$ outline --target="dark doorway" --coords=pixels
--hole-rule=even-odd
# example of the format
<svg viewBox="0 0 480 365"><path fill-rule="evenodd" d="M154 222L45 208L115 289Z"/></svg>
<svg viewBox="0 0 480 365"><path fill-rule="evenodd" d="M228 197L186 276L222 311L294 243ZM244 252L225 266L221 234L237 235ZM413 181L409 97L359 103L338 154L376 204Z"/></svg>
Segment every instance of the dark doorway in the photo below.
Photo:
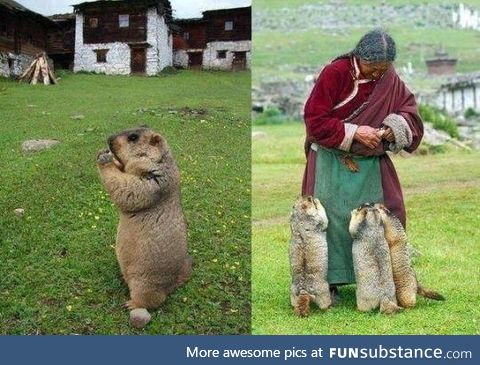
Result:
<svg viewBox="0 0 480 365"><path fill-rule="evenodd" d="M68 53L70 54L49 54L49 56L54 62L54 69L56 70L60 69L69 70L73 71L73 66L74 62L73 53Z"/></svg>
<svg viewBox="0 0 480 365"><path fill-rule="evenodd" d="M234 52L232 64L232 68L234 71L239 70L245 70L246 68L247 62L246 55L246 51L241 51L239 52Z"/></svg>
<svg viewBox="0 0 480 365"><path fill-rule="evenodd" d="M137 73L144 74L146 71L146 49L144 48L131 48L131 73Z"/></svg>
<svg viewBox="0 0 480 365"><path fill-rule="evenodd" d="M189 68L201 68L203 63L203 52L189 52L188 55L188 64Z"/></svg>

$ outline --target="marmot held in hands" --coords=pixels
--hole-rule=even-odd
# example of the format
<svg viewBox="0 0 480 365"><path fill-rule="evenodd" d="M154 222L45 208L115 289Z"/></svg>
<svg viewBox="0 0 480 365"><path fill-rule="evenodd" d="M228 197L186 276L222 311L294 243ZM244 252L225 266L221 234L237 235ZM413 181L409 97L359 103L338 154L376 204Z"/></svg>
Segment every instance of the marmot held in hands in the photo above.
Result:
<svg viewBox="0 0 480 365"><path fill-rule="evenodd" d="M326 232L328 221L325 210L319 200L309 196L298 198L294 205L290 216L291 238L289 251L290 269L292 278L291 291L291 305L295 308L295 313L301 316L307 316L309 313L310 300L312 300L322 309L328 308L332 303L327 279L328 263L328 250Z"/></svg>
<svg viewBox="0 0 480 365"><path fill-rule="evenodd" d="M352 252L356 282L356 290L357 308L361 311L369 311L380 307L380 311L384 313L390 314L400 309L397 304L395 292L389 248L385 238L385 234L380 213L372 204L365 204L351 212L351 219L349 227L349 231L353 239L352 248Z"/></svg>
<svg viewBox="0 0 480 365"><path fill-rule="evenodd" d="M445 300L442 295L434 291L422 287L417 280L415 271L411 265L410 254L408 248L406 233L401 223L386 207L381 204L375 204L375 208L379 211L383 224L386 240L388 244L390 252L394 282L396 289L396 295L399 305L406 308L410 308L416 306L416 294L435 300Z"/></svg>
<svg viewBox="0 0 480 365"><path fill-rule="evenodd" d="M192 269L192 260L187 254L187 236L186 223L181 205L180 192L180 174L169 147L164 137L150 129L145 127L123 131L108 138L109 150L99 152L97 159L98 168L102 182L114 203L120 211L120 220L117 232L116 255L123 277L129 288L130 298L125 305L130 311L130 321L133 326L142 327L150 321L150 315L146 309L157 309L165 300L167 295L189 279Z"/></svg>

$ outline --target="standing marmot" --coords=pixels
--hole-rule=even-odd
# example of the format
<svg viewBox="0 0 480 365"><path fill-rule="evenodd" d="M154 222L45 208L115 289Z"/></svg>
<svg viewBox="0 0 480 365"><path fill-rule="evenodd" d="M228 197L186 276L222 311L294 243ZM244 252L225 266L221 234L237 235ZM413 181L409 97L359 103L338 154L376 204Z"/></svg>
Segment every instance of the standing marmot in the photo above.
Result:
<svg viewBox="0 0 480 365"><path fill-rule="evenodd" d="M388 244L385 239L383 224L379 211L371 204L365 204L351 212L351 219L349 227L349 231L353 239L352 248L352 252L356 282L356 290L357 308L361 311L368 311L380 307L380 311L389 314L394 312L399 309L395 295L395 287L393 279L392 268Z"/></svg>
<svg viewBox="0 0 480 365"><path fill-rule="evenodd" d="M390 211L381 204L376 204L375 207L379 212L383 223L386 240L389 246L394 280L396 289L396 295L399 305L406 308L413 307L416 305L416 294L435 300L444 300L444 297L438 293L422 287L417 281L415 271L411 265L406 233L399 219L390 213Z"/></svg>
<svg viewBox="0 0 480 365"><path fill-rule="evenodd" d="M322 309L328 308L332 303L327 279L328 261L328 249L325 229L327 229L328 221L325 210L318 199L308 196L298 198L294 205L290 216L291 238L289 253L290 265L292 279L291 292L291 304L298 315L307 316L309 312L309 304L311 299Z"/></svg>
<svg viewBox="0 0 480 365"><path fill-rule="evenodd" d="M127 130L108 138L110 150L100 151L97 157L98 169L103 183L111 198L120 211L120 220L117 231L116 254L123 277L130 289L130 299L124 305L131 310L130 319L133 326L142 327L150 321L150 315L145 309L155 309L163 303L169 293L189 279L191 272L191 259L187 254L187 237L186 224L181 205L180 192L180 174L170 150L164 138L150 129L142 128Z"/></svg>

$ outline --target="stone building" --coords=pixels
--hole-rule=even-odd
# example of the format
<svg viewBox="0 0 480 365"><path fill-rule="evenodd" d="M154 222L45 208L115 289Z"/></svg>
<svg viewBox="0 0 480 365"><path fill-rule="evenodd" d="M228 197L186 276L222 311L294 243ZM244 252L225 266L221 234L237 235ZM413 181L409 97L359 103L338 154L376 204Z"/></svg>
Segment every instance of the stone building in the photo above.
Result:
<svg viewBox="0 0 480 365"><path fill-rule="evenodd" d="M37 54L47 51L47 35L49 31L56 28L56 24L49 19L24 7L13 0L0 0L0 76L7 77L19 77L23 72L31 63Z"/></svg>
<svg viewBox="0 0 480 365"><path fill-rule="evenodd" d="M201 68L203 64L203 54L207 41L207 28L205 19L201 18L194 18L190 19L179 19L174 21L177 28L177 33L174 37L174 57L173 62L174 66L184 68Z"/></svg>
<svg viewBox="0 0 480 365"><path fill-rule="evenodd" d="M64 69L73 70L74 60L75 36L75 14L70 13L66 14L59 14L48 17L57 24L57 28L48 32L47 51L49 57L53 60L55 69Z"/></svg>
<svg viewBox="0 0 480 365"><path fill-rule="evenodd" d="M178 19L173 22L170 0L101 0L81 3L74 6L74 14L60 14L46 17L31 11L12 0L0 0L0 76L17 77L29 66L34 57L41 52L46 52L55 69L69 69L77 72L81 71L120 75L137 74L155 75L168 66L209 69L234 70L250 68L251 48L251 7L204 11L202 18L192 19Z"/></svg>
<svg viewBox="0 0 480 365"><path fill-rule="evenodd" d="M476 73L463 74L449 79L448 83L443 84L437 93L426 102L445 110L450 113L464 113L469 108L471 108L480 111L480 72L474 72Z"/></svg>
<svg viewBox="0 0 480 365"><path fill-rule="evenodd" d="M180 19L175 22L180 31L174 52L174 65L178 67L200 67L200 60L202 69L238 70L250 68L251 56L251 7L243 7L241 8L225 9L205 11L201 19Z"/></svg>
<svg viewBox="0 0 480 365"><path fill-rule="evenodd" d="M427 70L428 75L450 75L455 74L455 68L457 61L457 59L449 57L447 53L442 51L437 51L434 58L426 60Z"/></svg>
<svg viewBox="0 0 480 365"><path fill-rule="evenodd" d="M87 71L99 73L125 75L134 73L139 74L154 75L173 63L173 41L171 29L172 13L170 2L166 0L138 0L134 1L124 0L85 2L74 6L76 17L74 71Z"/></svg>

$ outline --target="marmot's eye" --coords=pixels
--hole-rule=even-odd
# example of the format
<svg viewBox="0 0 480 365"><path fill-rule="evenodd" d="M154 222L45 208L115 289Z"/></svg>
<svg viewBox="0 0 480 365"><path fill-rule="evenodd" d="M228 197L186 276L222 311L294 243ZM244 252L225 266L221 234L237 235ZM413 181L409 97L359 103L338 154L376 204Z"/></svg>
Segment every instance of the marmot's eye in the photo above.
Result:
<svg viewBox="0 0 480 365"><path fill-rule="evenodd" d="M139 137L138 134L132 133L133 134L129 134L127 138L129 142L133 142L137 141Z"/></svg>

